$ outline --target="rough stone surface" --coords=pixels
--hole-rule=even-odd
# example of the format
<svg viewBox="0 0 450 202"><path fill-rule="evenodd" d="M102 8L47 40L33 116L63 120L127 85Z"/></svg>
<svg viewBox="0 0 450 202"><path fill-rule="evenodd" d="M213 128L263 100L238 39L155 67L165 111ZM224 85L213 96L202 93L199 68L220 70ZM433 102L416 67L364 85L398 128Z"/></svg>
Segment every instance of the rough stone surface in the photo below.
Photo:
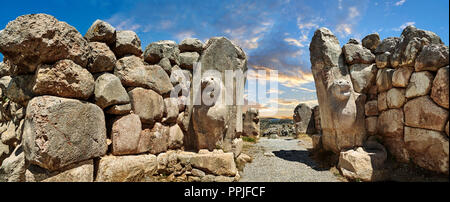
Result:
<svg viewBox="0 0 450 202"><path fill-rule="evenodd" d="M356 180L357 179L368 182L375 181L384 180L383 169L382 171L383 165L387 158L387 151L383 146L378 144L379 146L376 148L366 148L360 147L346 151L340 153L338 166L344 176L350 179Z"/></svg>
<svg viewBox="0 0 450 202"><path fill-rule="evenodd" d="M399 88L393 88L388 91L387 92L387 104L388 108L401 108L404 104L406 101L405 93L405 89Z"/></svg>
<svg viewBox="0 0 450 202"><path fill-rule="evenodd" d="M377 74L377 67L373 64L355 64L351 66L350 67L350 73L353 85L354 90L359 93L367 93L370 87L374 84Z"/></svg>
<svg viewBox="0 0 450 202"><path fill-rule="evenodd" d="M33 82L29 82L33 80L33 76L31 75L19 75L21 76L16 76L12 78L6 90L6 97L11 100L11 101L19 104L23 106L27 106L28 102L34 97L34 95L32 91L33 87Z"/></svg>
<svg viewBox="0 0 450 202"><path fill-rule="evenodd" d="M391 69L385 68L383 69L379 69L376 76L376 83L378 90L378 92L383 92L388 90L392 88L392 79L394 71L394 69Z"/></svg>
<svg viewBox="0 0 450 202"><path fill-rule="evenodd" d="M89 71L76 64L70 60L62 60L52 65L43 65L38 67L36 72L34 84L32 90L34 94L39 95L52 95L62 97L70 98L87 99L93 94L94 90L94 80L93 76L89 72Z"/></svg>
<svg viewBox="0 0 450 202"><path fill-rule="evenodd" d="M238 171L235 164L234 157L233 153L216 153L210 152L202 154L198 154L189 152L181 152L178 156L178 158L182 164L190 163L193 167L201 170L207 173L210 173L215 175L230 176L235 176Z"/></svg>
<svg viewBox="0 0 450 202"><path fill-rule="evenodd" d="M89 45L91 51L90 54L89 62L87 68L91 73L106 72L108 72L114 70L116 59L115 55L105 43L95 42L90 42Z"/></svg>
<svg viewBox="0 0 450 202"><path fill-rule="evenodd" d="M105 43L109 45L113 45L115 43L116 37L116 29L108 23L104 21L100 20L96 20L91 26L86 33L84 37L90 42L101 42Z"/></svg>
<svg viewBox="0 0 450 202"><path fill-rule="evenodd" d="M405 96L409 99L420 96L428 95L432 87L432 83L434 78L432 74L431 73L427 71L422 71L424 72L414 72L411 76L410 81L407 87Z"/></svg>
<svg viewBox="0 0 450 202"><path fill-rule="evenodd" d="M243 136L249 136L258 137L260 134L260 127L259 110L251 108L248 108L244 115L243 127Z"/></svg>
<svg viewBox="0 0 450 202"><path fill-rule="evenodd" d="M179 149L183 148L183 144L184 134L182 130L178 125L177 123L169 128L169 129L168 148L171 149L176 150L174 149Z"/></svg>
<svg viewBox="0 0 450 202"><path fill-rule="evenodd" d="M397 68L394 72L392 78L392 83L393 87L399 87L404 88L408 86L410 78L414 70L412 67L400 67L402 68Z"/></svg>
<svg viewBox="0 0 450 202"><path fill-rule="evenodd" d="M164 108L164 101L162 96L151 90L140 88L136 88L129 92L129 98L130 96L132 110L135 114L139 115L140 118L143 123L152 124L159 121L163 118Z"/></svg>
<svg viewBox="0 0 450 202"><path fill-rule="evenodd" d="M180 67L187 69L193 69L194 63L197 62L200 56L197 52L184 52L179 55L180 65Z"/></svg>
<svg viewBox="0 0 450 202"><path fill-rule="evenodd" d="M119 78L114 75L109 73L105 73L98 77L95 83L95 88L94 92L96 104L101 108L104 109L107 107L114 105L127 104L131 101L125 89L122 85Z"/></svg>
<svg viewBox="0 0 450 202"><path fill-rule="evenodd" d="M115 115L122 115L130 113L131 109L131 104L125 104L121 105L114 105L110 107L105 110L105 113Z"/></svg>
<svg viewBox="0 0 450 202"><path fill-rule="evenodd" d="M294 110L294 116L293 116L295 124L295 133L298 134L314 134L316 131L314 125L314 117L312 108L307 104L304 103L298 104Z"/></svg>
<svg viewBox="0 0 450 202"><path fill-rule="evenodd" d="M160 94L165 94L171 91L173 88L172 83L168 82L170 78L164 70L160 66L156 65L145 65L143 61L139 57L133 56L129 56L121 59L116 62L116 67L114 73L121 81L125 87L141 87L151 89L155 91Z"/></svg>
<svg viewBox="0 0 450 202"><path fill-rule="evenodd" d="M374 116L370 117L367 117L366 120L366 128L368 135L377 135L378 133L377 122L378 124L378 117Z"/></svg>
<svg viewBox="0 0 450 202"><path fill-rule="evenodd" d="M379 94L378 95L377 101L378 105L378 110L380 111L384 111L388 109L387 100L387 92L383 92Z"/></svg>
<svg viewBox="0 0 450 202"><path fill-rule="evenodd" d="M32 165L26 170L25 175L27 182L93 182L94 174L94 163L92 159L88 160L82 162L73 164L66 167L61 171L49 172L49 171L34 165Z"/></svg>
<svg viewBox="0 0 450 202"><path fill-rule="evenodd" d="M30 15L25 15L17 17L14 21L9 22L5 29L0 32L0 52L12 62L20 67L18 73L33 73L39 64L51 64L64 59L70 59L82 67L86 67L88 60L89 48L87 42L77 30L73 27L64 22L59 21L52 16L44 14L34 14Z"/></svg>
<svg viewBox="0 0 450 202"><path fill-rule="evenodd" d="M390 61L390 57L391 53L387 52L384 52L384 53L377 55L375 59L376 65L379 68L385 68L390 66L389 61Z"/></svg>
<svg viewBox="0 0 450 202"><path fill-rule="evenodd" d="M201 53L203 49L204 44L198 39L194 38L186 38L188 39L184 39L178 46L181 52L196 52Z"/></svg>
<svg viewBox="0 0 450 202"><path fill-rule="evenodd" d="M314 34L310 47L310 54L312 67L312 71L316 85L318 101L320 106L320 112L322 132L322 141L324 149L338 153L343 149L362 145L366 135L364 113L365 96L357 94L353 90L349 71L343 62L342 54L338 39L334 36L332 32L325 28L320 28Z"/></svg>
<svg viewBox="0 0 450 202"><path fill-rule="evenodd" d="M431 71L436 71L440 68L448 65L449 63L449 47L443 44L431 44L429 45L425 45L420 53L417 57L414 67L415 67L415 71L422 71L426 70Z"/></svg>
<svg viewBox="0 0 450 202"><path fill-rule="evenodd" d="M145 61L151 64L157 64L160 60L164 58L168 58L171 62L171 64L176 65L174 64L179 64L179 57L180 51L176 42L168 40L161 40L163 41L154 42L148 45L145 50L144 55L144 57Z"/></svg>
<svg viewBox="0 0 450 202"><path fill-rule="evenodd" d="M421 129L417 128L405 127L405 131L404 140L410 154L412 161L421 167L438 172L443 173L448 175L449 169L449 142L447 138L440 132L435 131L431 130Z"/></svg>
<svg viewBox="0 0 450 202"><path fill-rule="evenodd" d="M380 38L378 33L373 33L368 35L362 39L362 43L363 47L367 48L368 49L372 52L375 52L376 49L381 42Z"/></svg>
<svg viewBox="0 0 450 202"><path fill-rule="evenodd" d="M377 100L374 100L366 102L365 107L365 115L368 116L377 116L379 112L378 111L378 102Z"/></svg>
<svg viewBox="0 0 450 202"><path fill-rule="evenodd" d="M369 49L365 48L361 45L354 44L350 43L351 44L345 44L342 49L342 50L345 55L345 59L348 64L370 64L374 62L375 62L375 55L371 53Z"/></svg>
<svg viewBox="0 0 450 202"><path fill-rule="evenodd" d="M164 118L163 122L168 123L175 123L178 117L179 111L179 107L178 98L165 98L164 101Z"/></svg>
<svg viewBox="0 0 450 202"><path fill-rule="evenodd" d="M241 154L243 147L244 142L243 142L242 138L237 138L232 141L232 151L234 155L235 159L236 158Z"/></svg>
<svg viewBox="0 0 450 202"><path fill-rule="evenodd" d="M139 155L135 156L105 156L100 159L98 169L96 181L99 182L138 182L147 181L147 177L149 177L156 173L157 167L157 161L155 155Z"/></svg>
<svg viewBox="0 0 450 202"><path fill-rule="evenodd" d="M25 156L22 145L18 145L8 158L5 159L0 166L0 182L21 182L25 181L25 175L26 167Z"/></svg>
<svg viewBox="0 0 450 202"><path fill-rule="evenodd" d="M318 134L315 134L311 136L313 149L315 150L319 150L322 149L322 136Z"/></svg>
<svg viewBox="0 0 450 202"><path fill-rule="evenodd" d="M375 52L375 53L380 54L387 52L388 52L392 53L397 45L400 41L400 38L396 37L389 37L384 39L383 39L376 49Z"/></svg>
<svg viewBox="0 0 450 202"><path fill-rule="evenodd" d="M62 168L73 163L101 156L105 154L107 150L106 137L105 118L103 112L97 105L70 99L48 96L42 96L32 99L28 105L25 120L23 137L25 156L30 163L35 164L52 171Z"/></svg>
<svg viewBox="0 0 450 202"><path fill-rule="evenodd" d="M421 96L423 97L416 98L407 102L404 107L405 117L405 123L407 126L427 129L439 131L444 131L445 125L448 118L449 112L443 108L440 107L436 104L427 96Z"/></svg>
<svg viewBox="0 0 450 202"><path fill-rule="evenodd" d="M139 153L138 149L142 127L141 129L141 122L139 116L134 114L129 114L129 115L121 117L114 121L112 128L111 134L112 144L112 154L115 155L135 154Z"/></svg>
<svg viewBox="0 0 450 202"><path fill-rule="evenodd" d="M435 78L434 79L430 97L439 105L447 109L449 109L449 66L445 66L447 67L440 68L437 73Z"/></svg>
<svg viewBox="0 0 450 202"><path fill-rule="evenodd" d="M148 151L152 154L158 154L167 151L169 146L170 128L159 123L156 123L152 129L145 129L141 131L141 139L139 147L140 152L141 151ZM175 135L175 140L179 140ZM177 144L177 142L176 141L173 143Z"/></svg>
<svg viewBox="0 0 450 202"><path fill-rule="evenodd" d="M391 109L386 111L381 112L380 116L378 118L378 130L379 134L385 137L403 137L404 117L403 110L401 109Z"/></svg>
<svg viewBox="0 0 450 202"><path fill-rule="evenodd" d="M448 120L445 128L445 132L448 138L449 134L449 122Z"/></svg>
<svg viewBox="0 0 450 202"><path fill-rule="evenodd" d="M134 31L117 31L115 44L112 49L115 54L117 58L121 58L125 56L130 55L141 56L142 54L141 46L141 42L139 38Z"/></svg>

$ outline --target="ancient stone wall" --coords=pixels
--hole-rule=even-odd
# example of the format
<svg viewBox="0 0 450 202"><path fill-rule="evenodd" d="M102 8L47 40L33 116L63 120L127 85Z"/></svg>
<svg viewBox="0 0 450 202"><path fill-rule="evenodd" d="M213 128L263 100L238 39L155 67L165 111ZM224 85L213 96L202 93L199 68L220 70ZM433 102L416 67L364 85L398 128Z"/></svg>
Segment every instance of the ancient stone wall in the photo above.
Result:
<svg viewBox="0 0 450 202"><path fill-rule="evenodd" d="M322 109L332 108L333 113L339 113L339 108L333 108L325 101L321 100L324 96L333 94L333 92L322 89L323 83L339 81L335 73L327 73L335 66L343 67L339 73L348 76L351 81L348 87L366 98L362 102L364 111L363 116L365 120L364 140L366 144L371 136L378 137L389 153L399 162L412 162L423 168L448 175L449 157L448 127L449 107L449 47L443 44L439 36L432 32L418 29L413 26L408 26L403 31L400 37L391 37L381 40L378 34L371 34L362 39L362 42L352 39L340 49L339 45L334 36L329 30L322 28L317 31L311 45L311 57L313 71L319 98L321 123L323 128L322 142L325 149L334 146L326 140L329 113ZM338 141L345 138L338 134L333 141ZM343 58L342 63L336 65L337 57ZM345 159L349 153L341 153L341 159ZM355 144L348 146L358 147L360 142L356 141ZM359 117L354 112L353 117ZM320 45L320 49L314 49ZM357 101L351 101L357 105ZM331 103L332 107L337 103ZM329 61L334 61L333 65ZM358 172L354 170L350 172Z"/></svg>
<svg viewBox="0 0 450 202"><path fill-rule="evenodd" d="M200 60L203 64L203 70L215 70L219 71L240 69L245 72L247 68L246 55L240 48L224 37L211 38L204 45L199 39L185 39L179 45L173 41L160 41L149 44L142 52L140 38L132 31L118 31L108 23L98 20L90 27L84 37L73 27L46 14L23 15L9 23L0 33L0 51L4 56L4 60L0 65L0 83L2 99L0 109L0 181L212 181L235 181L240 178L234 161L240 157L243 142L237 134L242 133L242 121L236 121L241 106L193 105L193 65ZM210 77L204 77L200 86L204 86Z"/></svg>

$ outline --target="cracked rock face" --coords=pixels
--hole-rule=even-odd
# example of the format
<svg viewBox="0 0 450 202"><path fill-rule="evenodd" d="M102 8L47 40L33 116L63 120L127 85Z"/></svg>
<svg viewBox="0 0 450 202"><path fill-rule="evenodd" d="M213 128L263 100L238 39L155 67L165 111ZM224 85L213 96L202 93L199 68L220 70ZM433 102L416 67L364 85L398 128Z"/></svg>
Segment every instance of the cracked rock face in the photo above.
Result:
<svg viewBox="0 0 450 202"><path fill-rule="evenodd" d="M88 62L89 47L87 42L77 30L73 27L64 22L59 21L52 16L44 14L23 15L10 22L0 34L0 52L13 63L20 66L19 73L33 73L39 64L50 64L64 59L68 59L85 68Z"/></svg>
<svg viewBox="0 0 450 202"><path fill-rule="evenodd" d="M105 155L107 150L106 135L105 118L103 112L97 105L72 99L62 98L51 96L41 96L33 99L28 104L24 127L23 141L24 145L24 151L26 160L31 163L47 169L51 171L57 170L73 163Z"/></svg>

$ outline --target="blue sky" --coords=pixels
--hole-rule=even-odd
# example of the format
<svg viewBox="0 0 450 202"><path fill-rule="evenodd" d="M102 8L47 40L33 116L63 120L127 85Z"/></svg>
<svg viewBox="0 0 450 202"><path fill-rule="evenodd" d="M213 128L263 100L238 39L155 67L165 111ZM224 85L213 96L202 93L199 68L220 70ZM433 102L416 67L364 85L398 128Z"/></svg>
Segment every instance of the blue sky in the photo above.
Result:
<svg viewBox="0 0 450 202"><path fill-rule="evenodd" d="M96 19L105 20L120 30L134 30L141 38L143 50L149 43L160 40L174 40L178 42L187 37L195 37L204 41L212 36L226 36L242 47L249 57L249 67L255 69L274 69L279 71L280 84L277 91L279 99L271 100L279 105L277 116L291 116L294 108L299 102L315 102L316 96L314 85L310 71L309 53L308 46L314 31L320 27L327 27L335 33L343 46L351 38L361 39L370 33L377 32L382 39L391 36L399 36L404 26L412 24L419 28L432 31L439 35L445 44L449 45L449 0L433 0L429 1L417 0L302 0L257 0L253 1L233 0L227 1L205 0L102 0L76 0L18 1L3 1L0 10L0 30L10 21L21 15L35 13L47 13L76 27L83 35ZM264 103L260 103L264 111ZM266 110L272 110L269 106Z"/></svg>

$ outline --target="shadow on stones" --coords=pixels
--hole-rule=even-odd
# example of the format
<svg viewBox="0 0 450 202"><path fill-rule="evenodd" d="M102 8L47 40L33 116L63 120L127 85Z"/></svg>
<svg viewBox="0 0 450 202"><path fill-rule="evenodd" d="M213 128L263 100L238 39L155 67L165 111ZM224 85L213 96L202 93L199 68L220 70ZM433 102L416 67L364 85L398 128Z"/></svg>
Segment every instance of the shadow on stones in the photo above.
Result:
<svg viewBox="0 0 450 202"><path fill-rule="evenodd" d="M327 166L319 166L314 160L310 158L310 154L308 151L298 150L281 150L279 151L273 151L273 154L277 157L288 161L297 162L304 164L312 168L317 171L324 171L330 169L325 167Z"/></svg>

